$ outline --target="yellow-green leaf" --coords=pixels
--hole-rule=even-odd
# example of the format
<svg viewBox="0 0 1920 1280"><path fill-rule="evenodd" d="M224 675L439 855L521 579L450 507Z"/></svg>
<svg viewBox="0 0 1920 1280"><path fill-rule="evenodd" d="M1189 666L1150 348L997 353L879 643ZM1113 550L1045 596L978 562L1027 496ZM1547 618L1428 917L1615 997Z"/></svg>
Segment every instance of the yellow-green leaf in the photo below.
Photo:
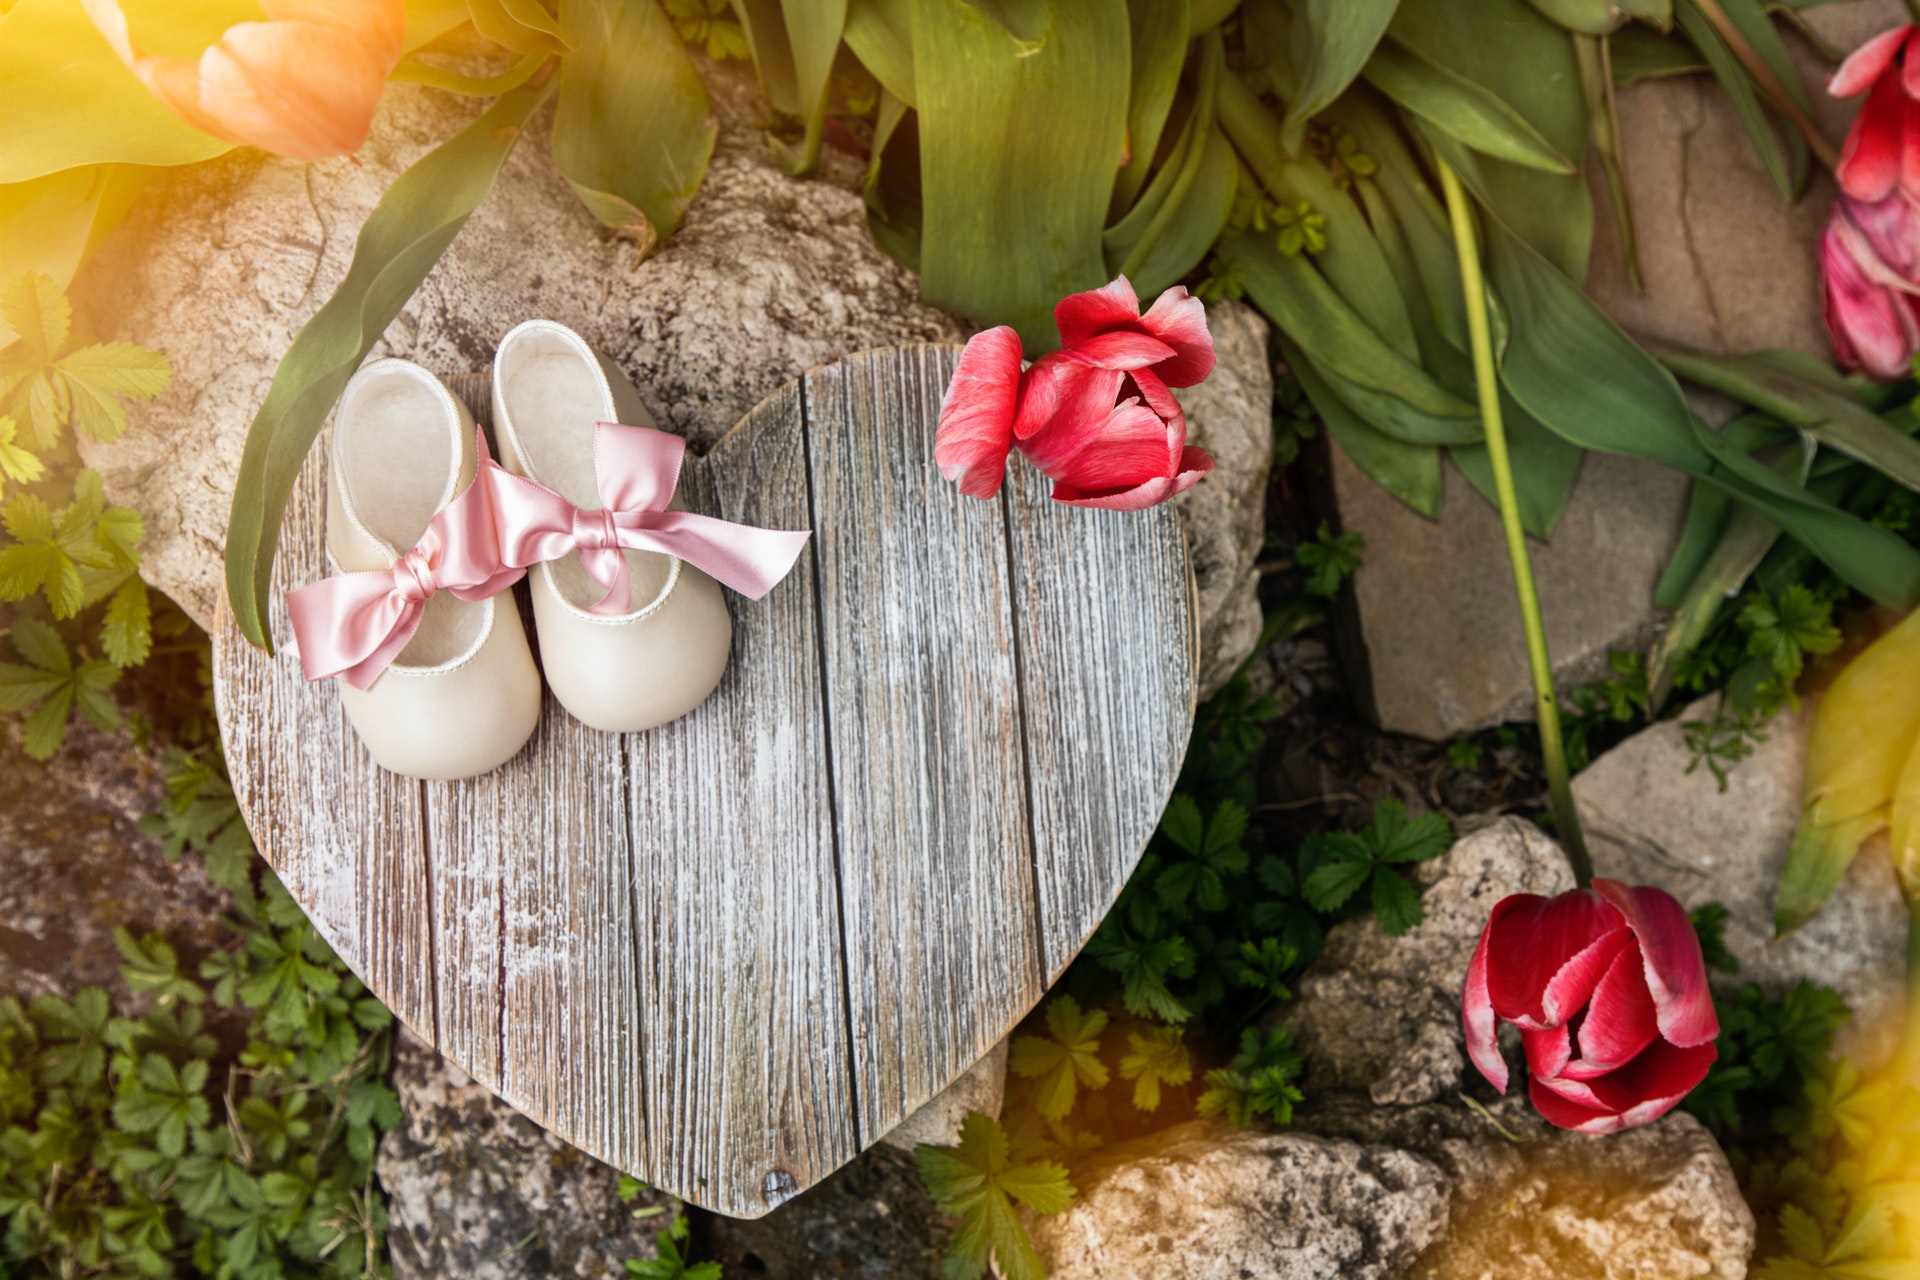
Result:
<svg viewBox="0 0 1920 1280"><path fill-rule="evenodd" d="M70 305L58 285L45 273L21 273L0 280L0 315L20 338L27 354L34 361L43 363L52 360L65 345L70 331L72 314Z"/></svg>
<svg viewBox="0 0 1920 1280"><path fill-rule="evenodd" d="M717 133L705 86L674 29L655 0L571 0L564 13L567 35L579 48L563 60L552 144L555 164L593 214L605 225L631 233L646 251L672 234L706 171Z"/></svg>
<svg viewBox="0 0 1920 1280"><path fill-rule="evenodd" d="M906 6L887 0L848 0L844 29L845 42L859 60L889 93L909 107L914 105L914 57L910 13Z"/></svg>

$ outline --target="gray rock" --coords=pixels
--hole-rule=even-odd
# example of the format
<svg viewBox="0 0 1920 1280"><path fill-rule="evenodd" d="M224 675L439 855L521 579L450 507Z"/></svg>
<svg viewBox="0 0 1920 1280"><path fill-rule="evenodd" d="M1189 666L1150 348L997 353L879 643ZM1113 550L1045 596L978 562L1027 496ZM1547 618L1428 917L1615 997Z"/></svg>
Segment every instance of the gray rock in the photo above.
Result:
<svg viewBox="0 0 1920 1280"><path fill-rule="evenodd" d="M1256 567L1265 534L1265 501L1272 456L1273 377L1268 348L1268 324L1251 308L1237 301L1209 303L1208 318L1220 360L1206 382L1177 393L1189 416L1189 444L1208 450L1217 462L1212 474L1173 503L1186 528L1196 582L1202 658L1198 696L1203 701L1217 692L1252 651L1262 626Z"/></svg>
<svg viewBox="0 0 1920 1280"><path fill-rule="evenodd" d="M190 969L221 940L219 922L228 897L207 881L197 855L169 861L158 842L139 831L138 819L159 810L165 787L156 759L132 749L124 733L106 733L75 722L61 750L46 763L26 757L19 747L19 719L0 720L0 993L30 998L48 994L69 995L82 985L120 986L113 929L124 926L137 935L159 930L177 947Z"/></svg>
<svg viewBox="0 0 1920 1280"><path fill-rule="evenodd" d="M1577 1276L1597 1280L1742 1280L1755 1240L1755 1224L1725 1157L1706 1129L1685 1113L1673 1113L1652 1125L1602 1138L1553 1129L1516 1093L1478 1112L1456 1104L1383 1109L1350 1094L1316 1101L1296 1119L1296 1126L1354 1142L1399 1146L1433 1163L1448 1179L1450 1229L1406 1275L1426 1280Z"/></svg>
<svg viewBox="0 0 1920 1280"><path fill-rule="evenodd" d="M1404 1150L1288 1131L1226 1131L1199 1122L1167 1130L1113 1153L1082 1180L1075 1206L1061 1214L1027 1219L1051 1280L1122 1276L1143 1280L1319 1280L1379 1280L1404 1275L1423 1250L1445 1233L1448 1220L1447 1179L1432 1162Z"/></svg>
<svg viewBox="0 0 1920 1280"><path fill-rule="evenodd" d="M872 1148L822 1182L766 1216L748 1221L714 1217L704 1223L702 1256L718 1259L726 1277L766 1277L770 1280L943 1280L942 1259L953 1225L936 1211L909 1155L884 1145Z"/></svg>
<svg viewBox="0 0 1920 1280"><path fill-rule="evenodd" d="M910 1153L920 1144L943 1146L957 1143L963 1121L969 1112L976 1112L998 1119L1003 1103L1010 1036L1000 1042L983 1058L923 1106L882 1137L880 1141Z"/></svg>
<svg viewBox="0 0 1920 1280"><path fill-rule="evenodd" d="M1801 774L1812 711L1783 713L1765 727L1766 741L1729 773L1724 792L1707 768L1693 768L1685 725L1712 717L1715 700L1703 700L1677 718L1649 727L1600 757L1573 782L1597 871L1613 878L1665 888L1690 909L1716 900L1728 908L1725 940L1741 966L1736 977L1714 976L1723 987L1751 981L1774 994L1804 978L1839 991L1855 1016L1841 1034L1840 1048L1868 1070L1892 1054L1904 1011L1905 912L1883 842L1868 842L1827 906L1799 931L1778 942L1773 940L1772 902L1801 808Z"/></svg>
<svg viewBox="0 0 1920 1280"><path fill-rule="evenodd" d="M1513 892L1556 894L1573 888L1573 875L1558 847L1531 822L1506 817L1461 838L1445 856L1421 867L1425 919L1401 938L1391 938L1368 916L1332 928L1323 954L1299 981L1295 999L1282 1006L1277 1022L1291 1030L1307 1061L1307 1093L1341 1089L1366 1092L1376 1104L1411 1105L1454 1095L1465 1081L1465 1056L1459 1004L1466 970L1492 905Z"/></svg>
<svg viewBox="0 0 1920 1280"><path fill-rule="evenodd" d="M1499 516L1447 462L1440 519L1431 521L1397 501L1335 448L1329 476L1342 529L1362 534L1368 546L1354 581L1355 619L1342 639L1368 714L1386 730L1440 740L1531 715L1531 693L1522 626ZM1657 634L1660 623L1651 599L1683 523L1688 485L1685 476L1635 459L1589 453L1552 541L1528 540L1557 680L1564 688L1602 676L1610 649L1640 649Z"/></svg>
<svg viewBox="0 0 1920 1280"><path fill-rule="evenodd" d="M648 1190L630 1203L618 1199L618 1174L525 1119L404 1029L399 1033L392 1082L401 1102L403 1124L382 1137L375 1168L388 1197L390 1251L397 1280L457 1276L469 1280L594 1280L625 1276L624 1261L656 1257L655 1235L681 1207L678 1199Z"/></svg>
<svg viewBox="0 0 1920 1280"><path fill-rule="evenodd" d="M1834 194L1830 178L1817 177L1799 202L1787 204L1768 179L1725 96L1708 76L1643 81L1618 95L1626 164L1647 291L1637 295L1630 286L1599 165L1589 166L1597 207L1595 243L1587 287L1604 309L1628 328L1728 352L1787 346L1827 359L1813 243ZM1330 478L1341 525L1366 537L1369 550L1355 581L1357 621L1347 637L1347 656L1382 728L1439 740L1530 715L1530 690L1521 628L1498 519L1449 464L1440 519L1430 522L1400 504L1338 455ZM1651 597L1681 527L1687 484L1680 475L1624 458L1588 455L1565 515L1550 544L1531 543L1557 681L1567 686L1603 675L1608 650L1642 648L1664 622ZM1823 37L1844 49L1909 18L1898 0L1865 0L1808 9L1806 16ZM1792 45L1824 131L1838 141L1856 105L1827 98L1822 87L1832 68L1796 39Z"/></svg>

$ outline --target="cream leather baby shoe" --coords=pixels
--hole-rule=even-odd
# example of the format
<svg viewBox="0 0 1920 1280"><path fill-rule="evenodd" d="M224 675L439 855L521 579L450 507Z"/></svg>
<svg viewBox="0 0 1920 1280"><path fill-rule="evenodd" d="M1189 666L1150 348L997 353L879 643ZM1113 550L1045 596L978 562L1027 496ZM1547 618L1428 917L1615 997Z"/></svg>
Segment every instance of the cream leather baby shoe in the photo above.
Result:
<svg viewBox="0 0 1920 1280"><path fill-rule="evenodd" d="M335 414L329 461L327 536L328 556L340 575L289 593L289 609L307 679L340 676L340 699L351 723L379 766L400 774L430 780L451 780L487 772L514 756L535 729L541 705L540 681L516 607L506 589L524 573L502 565L486 486L473 483L486 449L468 412L433 374L405 360L383 359L363 367L349 382Z"/></svg>
<svg viewBox="0 0 1920 1280"><path fill-rule="evenodd" d="M731 618L715 580L673 554L624 548L606 548L625 560L627 593L624 609L602 612L609 589L589 573L579 553L546 560L532 568L530 582L544 674L558 701L591 728L614 732L645 730L679 717L703 701L720 682L731 648ZM585 514L604 511L596 475L596 427L602 423L652 428L652 420L625 376L573 331L552 321L532 320L513 328L496 350L493 379L494 426L504 468L547 487Z"/></svg>

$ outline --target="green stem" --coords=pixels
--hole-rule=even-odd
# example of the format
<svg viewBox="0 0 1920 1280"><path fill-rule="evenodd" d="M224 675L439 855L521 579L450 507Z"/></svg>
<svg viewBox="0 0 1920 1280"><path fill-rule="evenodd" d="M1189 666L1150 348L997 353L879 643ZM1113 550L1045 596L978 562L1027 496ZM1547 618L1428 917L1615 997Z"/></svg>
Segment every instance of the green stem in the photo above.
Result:
<svg viewBox="0 0 1920 1280"><path fill-rule="evenodd" d="M1724 11L1717 0L1695 0L1697 7L1714 27L1766 96L1804 136L1813 152L1829 170L1837 169L1839 158L1838 152ZM1914 0L1908 0L1910 10Z"/></svg>
<svg viewBox="0 0 1920 1280"><path fill-rule="evenodd" d="M1444 161L1436 158L1459 257L1479 404L1525 635L1540 737L1557 832L1581 888L1591 883L1593 872L1571 790L1543 620L1521 519L1506 440L1487 312L1485 287L1471 207L1457 176Z"/></svg>
<svg viewBox="0 0 1920 1280"><path fill-rule="evenodd" d="M1904 0L1905 6L1915 23L1920 23L1920 0Z"/></svg>

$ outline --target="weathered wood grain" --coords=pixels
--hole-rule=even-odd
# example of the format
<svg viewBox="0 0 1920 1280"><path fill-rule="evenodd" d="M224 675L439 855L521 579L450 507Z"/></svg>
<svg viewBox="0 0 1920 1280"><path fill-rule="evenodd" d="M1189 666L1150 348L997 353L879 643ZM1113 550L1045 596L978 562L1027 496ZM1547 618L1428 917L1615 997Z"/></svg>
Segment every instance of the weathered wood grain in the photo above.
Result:
<svg viewBox="0 0 1920 1280"><path fill-rule="evenodd" d="M678 722L632 737L631 777L639 898L651 924L639 957L647 1042L664 1048L646 1059L647 1101L657 1132L676 1138L653 1168L665 1185L700 1189L702 1202L738 1216L762 1213L822 1178L860 1149L852 1116L853 1097L812 556L809 550L791 575L758 603L730 596L734 619L733 656L716 694ZM791 387L764 403L683 478L689 508L764 527L812 528L798 390Z"/></svg>
<svg viewBox="0 0 1920 1280"><path fill-rule="evenodd" d="M406 1025L431 1042L436 1038L432 923L420 784L379 770L350 727L336 695L319 696L305 683L291 647L271 658L248 645L231 624L216 637L215 698L236 798L259 849L338 954ZM283 643L292 635L285 613L285 590L324 577L325 437L301 472L283 529L270 600L270 626Z"/></svg>
<svg viewBox="0 0 1920 1280"><path fill-rule="evenodd" d="M954 353L921 346L814 370L803 382L814 497L832 773L837 819L861 1139L875 1141L986 1053L1037 997L1043 985L1004 522L999 504L964 498L933 463L933 436Z"/></svg>
<svg viewBox="0 0 1920 1280"><path fill-rule="evenodd" d="M1194 717L1197 635L1187 550L1178 524L1133 513L1076 508L1051 501L1049 480L1027 466L1013 465L1002 493L1009 525L1030 787L1047 983L1058 977L1086 942L1125 884L1172 793Z"/></svg>
<svg viewBox="0 0 1920 1280"><path fill-rule="evenodd" d="M1110 905L1159 818L1192 723L1193 615L1184 545L1171 513L1082 513L1046 501L1044 483L1015 461L1002 502L964 500L936 473L931 443L954 352L924 348L867 355L816 371L765 403L682 478L690 508L762 526L813 527L816 539L790 578L758 603L733 597L734 657L716 695L680 721L640 735L588 731L550 700L532 742L500 771L454 784L416 784L378 771L347 725L332 684L305 685L293 654L267 659L224 625L214 657L219 708L242 810L261 848L345 959L400 1016L480 1081L568 1140L642 1178L723 1213L754 1217L817 1182L969 1068L1037 1001ZM284 637L284 589L322 573L325 451L316 449L288 511L272 608ZM484 422L486 375L449 379Z"/></svg>

